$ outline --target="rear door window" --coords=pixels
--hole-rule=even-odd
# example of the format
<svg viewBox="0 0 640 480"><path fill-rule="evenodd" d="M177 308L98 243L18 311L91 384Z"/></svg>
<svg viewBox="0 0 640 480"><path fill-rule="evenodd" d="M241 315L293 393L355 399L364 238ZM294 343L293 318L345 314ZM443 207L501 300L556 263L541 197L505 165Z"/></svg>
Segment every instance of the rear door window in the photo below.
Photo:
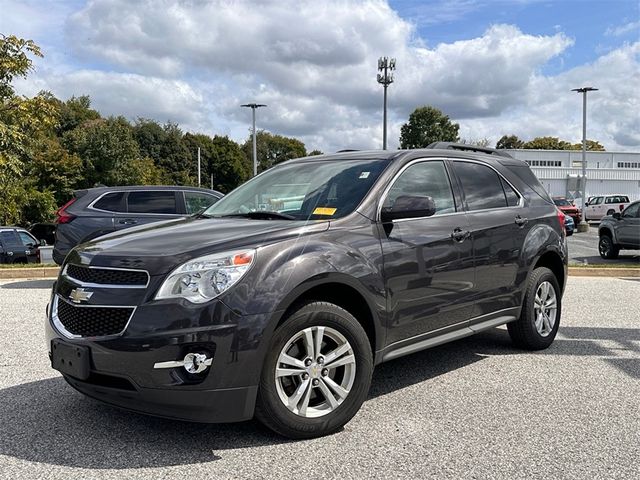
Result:
<svg viewBox="0 0 640 480"><path fill-rule="evenodd" d="M218 198L213 195L201 192L184 191L185 205L187 214L193 214L210 206L217 202Z"/></svg>
<svg viewBox="0 0 640 480"><path fill-rule="evenodd" d="M21 242L19 238L14 230L4 230L0 232L0 241L5 248L14 247L20 247L22 246Z"/></svg>
<svg viewBox="0 0 640 480"><path fill-rule="evenodd" d="M177 214L175 191L139 191L137 192L129 192L128 197L128 213L134 213L159 214Z"/></svg>
<svg viewBox="0 0 640 480"><path fill-rule="evenodd" d="M108 193L101 197L98 201L94 203L93 208L113 212L125 212L126 208L124 200L125 192L111 192L113 193Z"/></svg>
<svg viewBox="0 0 640 480"><path fill-rule="evenodd" d="M459 161L453 161L454 168L461 182L468 209L471 211L507 207L507 201L500 176L492 169L484 165L469 162Z"/></svg>

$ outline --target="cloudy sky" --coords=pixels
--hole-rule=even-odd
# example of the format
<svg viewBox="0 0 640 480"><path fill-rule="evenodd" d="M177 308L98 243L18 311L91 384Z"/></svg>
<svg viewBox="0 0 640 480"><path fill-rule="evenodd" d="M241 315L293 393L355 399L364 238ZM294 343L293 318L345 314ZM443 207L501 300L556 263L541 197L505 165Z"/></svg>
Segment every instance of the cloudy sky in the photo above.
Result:
<svg viewBox="0 0 640 480"><path fill-rule="evenodd" d="M186 130L227 135L242 142L249 134L251 115L238 105L253 101L269 104L258 112L258 128L303 139L309 150L318 148L326 152L347 148L381 148L382 88L376 83L377 57L385 55L397 58L396 82L389 87L389 147L397 148L400 127L417 105L436 105L461 125L461 136L468 140L487 137L493 144L504 134L515 134L524 139L551 134L577 143L581 137L581 98L570 89L590 84L601 89L589 96L588 136L603 143L608 150L640 150L640 13L638 0L503 0L369 1L113 0L0 0L0 33L32 38L44 49L45 58L37 61L35 74L18 84L19 92L29 95L46 88L62 99L87 93L102 114L176 121Z"/></svg>

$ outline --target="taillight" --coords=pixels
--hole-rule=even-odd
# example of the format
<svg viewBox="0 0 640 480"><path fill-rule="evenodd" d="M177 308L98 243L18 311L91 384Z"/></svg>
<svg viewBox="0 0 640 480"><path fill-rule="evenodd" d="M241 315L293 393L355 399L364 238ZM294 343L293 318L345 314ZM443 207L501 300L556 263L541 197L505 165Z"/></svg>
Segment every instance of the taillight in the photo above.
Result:
<svg viewBox="0 0 640 480"><path fill-rule="evenodd" d="M619 205L619 209L621 212L624 208L624 205Z"/></svg>
<svg viewBox="0 0 640 480"><path fill-rule="evenodd" d="M77 199L74 197L55 212L56 216L55 223L60 224L64 224L70 222L77 217L67 212L66 213L66 209L76 201Z"/></svg>
<svg viewBox="0 0 640 480"><path fill-rule="evenodd" d="M564 214L560 209L556 208L557 213L557 217L561 231L563 236L566 236L566 230L565 223Z"/></svg>

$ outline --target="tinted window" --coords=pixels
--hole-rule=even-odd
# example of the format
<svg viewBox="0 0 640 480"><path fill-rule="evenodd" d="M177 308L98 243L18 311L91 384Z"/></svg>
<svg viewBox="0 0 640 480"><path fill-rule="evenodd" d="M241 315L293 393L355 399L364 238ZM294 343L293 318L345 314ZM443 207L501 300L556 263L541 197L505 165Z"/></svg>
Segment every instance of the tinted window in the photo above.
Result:
<svg viewBox="0 0 640 480"><path fill-rule="evenodd" d="M214 204L218 199L218 198L212 195L206 193L185 191L184 193L185 199L186 210L187 214L192 214L204 209Z"/></svg>
<svg viewBox="0 0 640 480"><path fill-rule="evenodd" d="M603 200L603 197L597 197L593 200L592 204L597 205L602 204Z"/></svg>
<svg viewBox="0 0 640 480"><path fill-rule="evenodd" d="M23 246L32 245L37 245L38 243L33 237L25 232L21 231L17 232L21 241Z"/></svg>
<svg viewBox="0 0 640 480"><path fill-rule="evenodd" d="M109 193L100 198L93 206L94 208L102 210L117 212L126 212L123 199L124 199L125 192L112 192L114 193Z"/></svg>
<svg viewBox="0 0 640 480"><path fill-rule="evenodd" d="M637 204L633 204L626 209L624 211L622 215L626 218L636 218L640 217L640 203L635 203Z"/></svg>
<svg viewBox="0 0 640 480"><path fill-rule="evenodd" d="M16 231L10 230L0 231L0 240L5 247L22 247L21 243L18 237L15 232Z"/></svg>
<svg viewBox="0 0 640 480"><path fill-rule="evenodd" d="M174 191L141 191L139 192L129 192L128 197L128 212L133 213L176 214L176 204Z"/></svg>
<svg viewBox="0 0 640 480"><path fill-rule="evenodd" d="M516 206L519 204L520 198L516 191L503 179L501 178L502 185L504 190L507 201L507 206Z"/></svg>
<svg viewBox="0 0 640 480"><path fill-rule="evenodd" d="M389 191L382 208L391 208L399 196L429 196L433 198L436 206L436 211L435 215L454 212L456 210L450 183L444 164L440 161L430 161L415 164L409 167L398 177Z"/></svg>
<svg viewBox="0 0 640 480"><path fill-rule="evenodd" d="M571 206L571 204L568 200L564 199L562 199L554 198L553 201L556 206Z"/></svg>
<svg viewBox="0 0 640 480"><path fill-rule="evenodd" d="M499 175L493 170L486 166L474 163L464 162L454 162L455 169L461 181L467 205L470 211L494 208L506 207L507 203Z"/></svg>

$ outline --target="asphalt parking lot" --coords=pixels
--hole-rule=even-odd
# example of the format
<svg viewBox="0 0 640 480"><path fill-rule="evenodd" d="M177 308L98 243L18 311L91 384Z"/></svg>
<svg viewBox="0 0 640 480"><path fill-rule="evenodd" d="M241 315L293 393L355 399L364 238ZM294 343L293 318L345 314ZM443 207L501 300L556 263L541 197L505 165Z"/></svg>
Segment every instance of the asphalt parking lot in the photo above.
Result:
<svg viewBox="0 0 640 480"><path fill-rule="evenodd" d="M635 264L640 266L640 250L621 250L618 259L612 260L602 259L599 254L598 247L598 224L591 224L588 232L580 233L575 232L572 236L567 237L569 252L569 260L570 264L607 264L611 265L630 264Z"/></svg>
<svg viewBox="0 0 640 480"><path fill-rule="evenodd" d="M549 350L533 353L512 349L505 329L501 328L382 365L375 371L371 393L359 414L341 432L325 438L299 442L286 441L253 422L231 425L202 425L176 422L128 413L89 400L72 390L49 366L43 336L44 311L52 280L0 281L0 471L0 478L182 478L475 478L551 478L555 479L640 478L638 464L640 449L640 281L628 279L571 277L568 282L559 337Z"/></svg>

